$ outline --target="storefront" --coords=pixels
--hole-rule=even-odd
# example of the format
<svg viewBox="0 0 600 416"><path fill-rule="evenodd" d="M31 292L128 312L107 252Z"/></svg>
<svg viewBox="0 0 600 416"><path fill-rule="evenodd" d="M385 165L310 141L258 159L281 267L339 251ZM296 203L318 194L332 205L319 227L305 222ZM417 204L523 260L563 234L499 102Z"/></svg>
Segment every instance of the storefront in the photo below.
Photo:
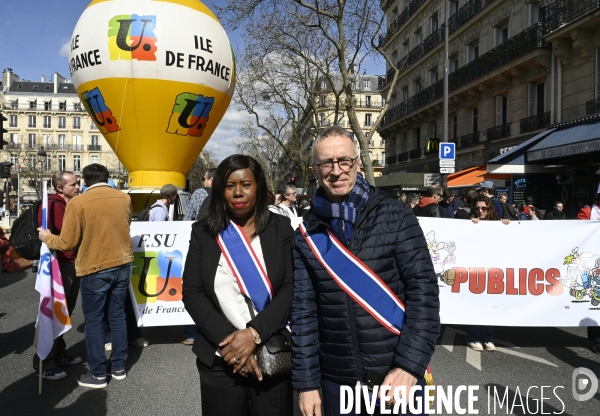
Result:
<svg viewBox="0 0 600 416"><path fill-rule="evenodd" d="M391 197L398 198L403 192L408 193L413 192L420 193L425 191L430 185L439 185L441 182L441 175L438 173L396 173L394 174L386 175L375 178L375 186L382 189Z"/></svg>

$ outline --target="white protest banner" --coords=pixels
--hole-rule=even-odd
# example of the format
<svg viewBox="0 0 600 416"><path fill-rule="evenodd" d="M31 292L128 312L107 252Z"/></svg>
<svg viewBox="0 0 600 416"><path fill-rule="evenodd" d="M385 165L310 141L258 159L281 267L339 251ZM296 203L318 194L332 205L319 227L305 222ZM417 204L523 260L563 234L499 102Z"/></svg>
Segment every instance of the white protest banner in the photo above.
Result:
<svg viewBox="0 0 600 416"><path fill-rule="evenodd" d="M507 326L597 326L600 320L600 222L572 220L562 221L514 221L507 225L497 221L483 221L474 225L470 220L419 218L432 258L440 289L441 323ZM182 303L182 275L189 244L192 222L133 222L131 228L134 259L131 289L138 307L138 325L143 326L156 326L193 324Z"/></svg>
<svg viewBox="0 0 600 416"><path fill-rule="evenodd" d="M507 225L497 221L484 221L474 224L470 220L419 218L420 225L424 231L440 287L441 323L507 326L597 326L600 318L600 222L574 220L558 221L514 221Z"/></svg>
<svg viewBox="0 0 600 416"><path fill-rule="evenodd" d="M132 222L131 227L132 245L134 256L130 292L137 306L138 326L165 326L172 325L193 324L193 320L186 311L182 301L182 284L183 269L188 251L192 222Z"/></svg>

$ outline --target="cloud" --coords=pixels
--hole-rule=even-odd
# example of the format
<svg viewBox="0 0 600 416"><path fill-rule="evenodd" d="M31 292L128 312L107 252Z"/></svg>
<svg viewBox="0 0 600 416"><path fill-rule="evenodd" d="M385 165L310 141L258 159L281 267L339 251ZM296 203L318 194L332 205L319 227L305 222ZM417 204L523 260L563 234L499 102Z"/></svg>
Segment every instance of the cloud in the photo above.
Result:
<svg viewBox="0 0 600 416"><path fill-rule="evenodd" d="M59 55L64 57L68 57L69 56L70 48L70 40L68 39L65 41L61 42L61 46L59 51Z"/></svg>
<svg viewBox="0 0 600 416"><path fill-rule="evenodd" d="M253 122L254 118L244 110L240 110L231 104L219 125L207 143L204 149L212 152L217 159L222 160L231 155L237 152L236 146L234 140L238 138L239 134L238 130L243 123L249 120Z"/></svg>

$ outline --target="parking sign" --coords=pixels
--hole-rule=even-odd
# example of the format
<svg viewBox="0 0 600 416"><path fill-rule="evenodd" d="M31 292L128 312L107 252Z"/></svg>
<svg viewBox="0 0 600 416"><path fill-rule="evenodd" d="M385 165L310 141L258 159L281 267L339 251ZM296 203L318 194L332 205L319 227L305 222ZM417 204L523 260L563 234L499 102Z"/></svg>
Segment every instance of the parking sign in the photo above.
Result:
<svg viewBox="0 0 600 416"><path fill-rule="evenodd" d="M440 160L455 160L455 143L447 142L441 142L439 145L439 156Z"/></svg>

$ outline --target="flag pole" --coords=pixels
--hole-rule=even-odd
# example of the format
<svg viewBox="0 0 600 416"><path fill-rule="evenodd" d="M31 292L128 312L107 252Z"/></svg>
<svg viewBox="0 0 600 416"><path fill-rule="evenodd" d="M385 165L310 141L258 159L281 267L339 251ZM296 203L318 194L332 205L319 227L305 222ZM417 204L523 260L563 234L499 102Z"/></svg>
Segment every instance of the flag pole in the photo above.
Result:
<svg viewBox="0 0 600 416"><path fill-rule="evenodd" d="M43 362L41 358L39 357L38 356L39 360L39 395L43 394L42 393L42 375L43 369L42 371Z"/></svg>

